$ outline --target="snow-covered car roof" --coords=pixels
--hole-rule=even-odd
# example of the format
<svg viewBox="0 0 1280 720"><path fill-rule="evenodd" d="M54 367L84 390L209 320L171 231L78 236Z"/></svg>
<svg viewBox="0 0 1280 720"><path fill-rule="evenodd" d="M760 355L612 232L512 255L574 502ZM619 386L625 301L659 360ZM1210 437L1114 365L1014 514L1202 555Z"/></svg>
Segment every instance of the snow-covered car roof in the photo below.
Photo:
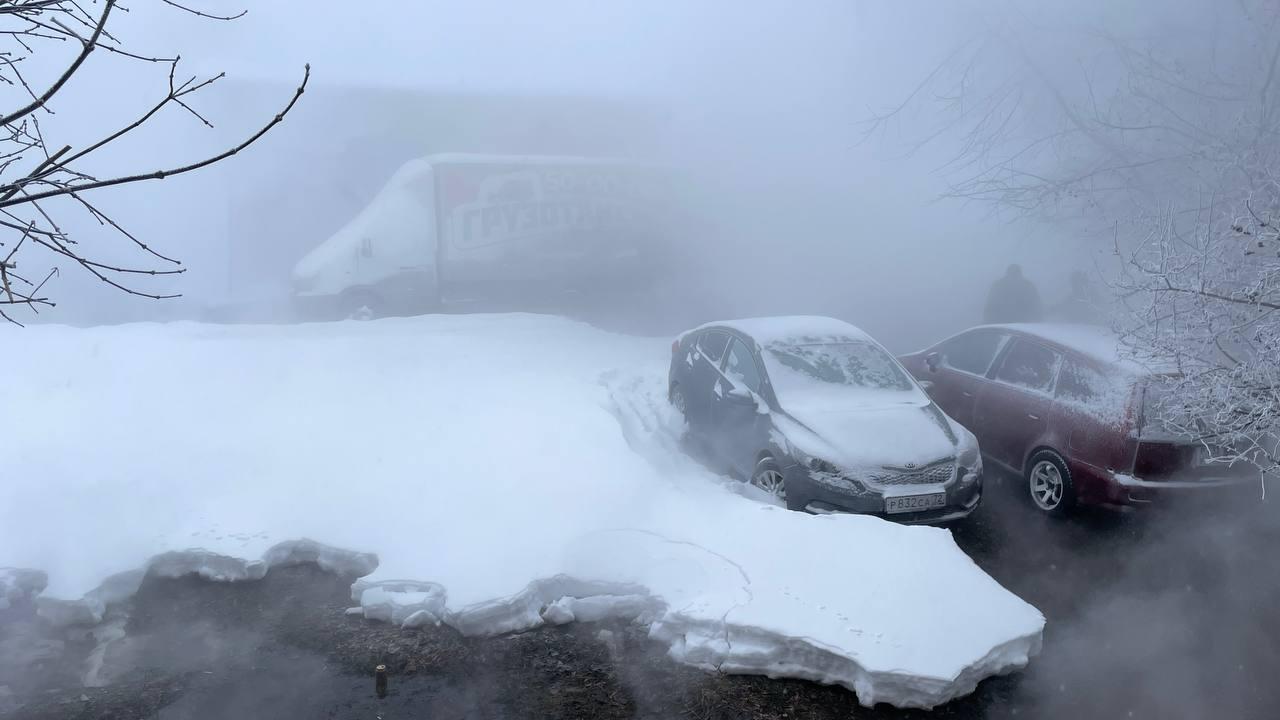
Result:
<svg viewBox="0 0 1280 720"><path fill-rule="evenodd" d="M874 342L869 335L852 324L833 318L822 316L777 316L718 321L704 324L689 331L691 333L714 327L729 328L744 333L763 345L771 342L814 338L849 339L864 340Z"/></svg>
<svg viewBox="0 0 1280 720"><path fill-rule="evenodd" d="M1136 373L1166 372L1170 369L1143 363L1134 358L1131 353L1124 352L1121 337L1110 328L1086 324L1046 323L1011 323L986 325L980 327L1015 331L1042 339L1074 351L1099 362Z"/></svg>

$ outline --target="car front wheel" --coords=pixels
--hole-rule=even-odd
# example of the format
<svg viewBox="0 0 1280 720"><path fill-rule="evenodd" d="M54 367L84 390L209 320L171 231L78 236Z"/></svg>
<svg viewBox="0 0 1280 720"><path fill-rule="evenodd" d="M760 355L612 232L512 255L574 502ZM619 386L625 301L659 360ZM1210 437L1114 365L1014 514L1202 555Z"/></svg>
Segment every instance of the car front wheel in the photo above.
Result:
<svg viewBox="0 0 1280 720"><path fill-rule="evenodd" d="M771 457L765 457L759 461L755 467L750 481L753 486L775 498L793 509L787 501L786 484L784 474L775 459Z"/></svg>
<svg viewBox="0 0 1280 720"><path fill-rule="evenodd" d="M1075 507L1075 491L1070 472L1064 460L1057 453L1050 451L1042 451L1033 456L1029 463L1026 478L1030 496L1037 509L1051 516L1065 516Z"/></svg>

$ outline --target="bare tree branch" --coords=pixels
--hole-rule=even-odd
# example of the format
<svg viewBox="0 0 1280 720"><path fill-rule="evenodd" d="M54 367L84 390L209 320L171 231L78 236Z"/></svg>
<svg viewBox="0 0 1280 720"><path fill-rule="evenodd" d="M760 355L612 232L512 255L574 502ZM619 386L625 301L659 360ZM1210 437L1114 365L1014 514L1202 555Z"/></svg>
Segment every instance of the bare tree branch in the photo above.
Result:
<svg viewBox="0 0 1280 720"><path fill-rule="evenodd" d="M103 12L98 21L90 38L84 42L82 50L54 83L43 93L29 104L10 114L0 117L0 126L6 126L44 106L78 70L97 45L110 14L115 5L116 0L105 0Z"/></svg>
<svg viewBox="0 0 1280 720"><path fill-rule="evenodd" d="M241 11L237 14L230 16L222 16L205 13L189 7L181 5L173 0L162 0L167 4L184 11L197 16L210 19L228 21L234 20L244 16L248 12L247 9Z"/></svg>
<svg viewBox="0 0 1280 720"><path fill-rule="evenodd" d="M187 165L165 170L160 170L54 189L17 198L0 200L0 208L51 198L72 193L149 180L159 180L197 170L233 156L251 145L282 121L303 93L310 76L310 65L306 64L303 80L283 110L277 114L265 125L243 142L217 155Z"/></svg>
<svg viewBox="0 0 1280 720"><path fill-rule="evenodd" d="M251 134L222 152L182 165L155 164L163 169L99 176L81 169L82 161L128 135L144 132L153 118L170 104L208 128L214 124L190 100L225 76L177 78L179 57L161 57L127 48L112 33L108 24L116 9L127 12L116 0L103 0L101 11L90 12L77 0L0 0L0 83L16 88L29 99L14 111L0 115L0 259L0 319L18 324L12 308L33 312L55 305L43 289L59 274L59 264L69 264L122 293L152 299L176 298L179 294L133 284L151 278L184 274L182 263L147 244L97 206L92 199L94 190L190 173L228 159L254 144L283 120L304 93L310 77L310 65L283 107ZM52 105L98 47L134 63L168 65L168 92L128 123L78 147L47 144L37 111L53 112ZM24 63L51 50L59 53L63 48L74 51L53 83L39 93L29 85ZM101 230L84 244L65 230L63 212L69 202L81 207ZM127 241L126 247L146 256L147 262L136 265L97 253L105 234ZM194 16L219 21L231 21L246 14L216 15L174 0L163 0L168 6ZM32 257L45 253L51 266L44 274L30 272Z"/></svg>

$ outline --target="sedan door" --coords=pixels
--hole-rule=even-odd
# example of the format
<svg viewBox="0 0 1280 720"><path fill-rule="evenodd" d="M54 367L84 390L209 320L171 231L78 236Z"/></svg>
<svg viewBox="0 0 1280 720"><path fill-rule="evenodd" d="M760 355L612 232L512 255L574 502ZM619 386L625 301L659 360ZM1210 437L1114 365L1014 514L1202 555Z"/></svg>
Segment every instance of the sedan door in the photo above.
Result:
<svg viewBox="0 0 1280 720"><path fill-rule="evenodd" d="M761 412L760 403L764 402L761 393L764 375L754 353L741 338L732 337L723 364L723 370L711 393L713 438L717 453L735 472L749 478L754 468L755 457L766 445L769 432L769 416Z"/></svg>
<svg viewBox="0 0 1280 720"><path fill-rule="evenodd" d="M977 329L963 333L940 344L932 351L925 354L922 361L913 362L914 373L918 380L931 383L929 395L945 413L975 434L981 443L985 441L974 416L975 401L982 387L987 383L986 376L995 358L1008 340L1006 333L990 329Z"/></svg>
<svg viewBox="0 0 1280 720"><path fill-rule="evenodd" d="M716 381L720 378L720 366L729 337L725 332L716 330L705 330L697 336L687 358L690 367L686 375L688 386L684 390L686 405L686 417L691 429L700 434L708 434L712 426L712 400Z"/></svg>
<svg viewBox="0 0 1280 720"><path fill-rule="evenodd" d="M1025 337L1013 337L1010 346L1000 359L991 382L986 383L976 397L973 423L982 430L978 434L983 454L1017 472L1023 472L1023 462L1031 448L1046 432L1053 405L1053 387L1063 357L1054 349Z"/></svg>

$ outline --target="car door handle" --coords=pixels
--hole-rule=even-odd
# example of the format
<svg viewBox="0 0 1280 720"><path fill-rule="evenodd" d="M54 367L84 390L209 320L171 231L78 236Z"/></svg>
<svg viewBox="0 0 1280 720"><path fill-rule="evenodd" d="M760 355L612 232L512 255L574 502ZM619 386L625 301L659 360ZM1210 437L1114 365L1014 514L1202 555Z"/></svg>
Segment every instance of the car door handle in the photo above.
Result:
<svg viewBox="0 0 1280 720"><path fill-rule="evenodd" d="M1027 417L1032 420L1038 420L1040 419L1038 415L1028 413Z"/></svg>
<svg viewBox="0 0 1280 720"><path fill-rule="evenodd" d="M962 391L962 395L967 398L972 398L974 394L966 391Z"/></svg>

